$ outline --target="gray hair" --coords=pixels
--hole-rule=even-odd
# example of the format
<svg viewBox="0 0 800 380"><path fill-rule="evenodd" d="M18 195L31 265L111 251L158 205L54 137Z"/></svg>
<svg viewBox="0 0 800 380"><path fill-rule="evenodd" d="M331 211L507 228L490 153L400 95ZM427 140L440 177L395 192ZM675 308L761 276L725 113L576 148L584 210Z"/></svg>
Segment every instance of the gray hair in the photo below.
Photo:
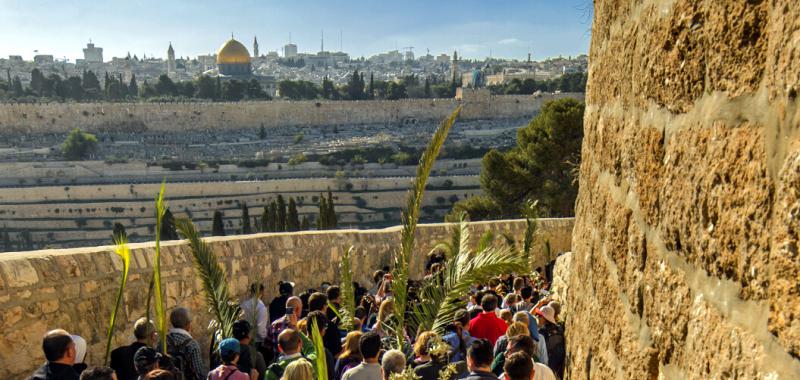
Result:
<svg viewBox="0 0 800 380"><path fill-rule="evenodd" d="M404 369L406 365L406 358L402 351L396 349L392 349L385 353L382 359L382 367L384 371L385 378L389 378L392 373L401 373Z"/></svg>
<svg viewBox="0 0 800 380"><path fill-rule="evenodd" d="M176 307L170 314L170 321L173 327L182 329L188 327L191 321L191 317L188 309L183 307Z"/></svg>
<svg viewBox="0 0 800 380"><path fill-rule="evenodd" d="M134 325L134 335L137 340L145 339L149 337L155 331L155 327L152 321L147 320L147 318L143 317L137 320Z"/></svg>

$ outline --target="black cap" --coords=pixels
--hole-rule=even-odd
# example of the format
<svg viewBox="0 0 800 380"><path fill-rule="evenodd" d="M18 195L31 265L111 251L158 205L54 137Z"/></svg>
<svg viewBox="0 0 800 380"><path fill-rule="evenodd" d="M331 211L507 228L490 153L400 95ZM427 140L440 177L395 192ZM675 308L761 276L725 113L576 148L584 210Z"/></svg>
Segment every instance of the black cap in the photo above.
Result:
<svg viewBox="0 0 800 380"><path fill-rule="evenodd" d="M293 293L294 284L290 282L286 281L280 281L279 284L279 293L282 295L288 295Z"/></svg>
<svg viewBox="0 0 800 380"><path fill-rule="evenodd" d="M144 346L137 350L134 356L134 362L137 367L143 367L151 365L157 362L161 355L152 348Z"/></svg>

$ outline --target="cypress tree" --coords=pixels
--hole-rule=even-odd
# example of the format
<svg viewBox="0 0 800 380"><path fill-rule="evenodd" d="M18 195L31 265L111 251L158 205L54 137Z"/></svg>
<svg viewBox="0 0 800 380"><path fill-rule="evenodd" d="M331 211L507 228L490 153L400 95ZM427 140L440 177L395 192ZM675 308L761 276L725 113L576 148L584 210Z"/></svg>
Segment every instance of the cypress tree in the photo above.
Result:
<svg viewBox="0 0 800 380"><path fill-rule="evenodd" d="M279 194L277 198L277 220L276 231L287 231L287 208L286 203L283 197Z"/></svg>
<svg viewBox="0 0 800 380"><path fill-rule="evenodd" d="M260 232L261 230L259 221L258 217L254 215L252 219L253 219L253 231L256 232Z"/></svg>
<svg viewBox="0 0 800 380"><path fill-rule="evenodd" d="M269 206L265 205L263 209L261 217L260 230L262 232L270 232L269 225L270 227L271 222L269 218Z"/></svg>
<svg viewBox="0 0 800 380"><path fill-rule="evenodd" d="M301 221L300 229L304 231L309 230L310 230L310 223L307 216L303 216L302 223Z"/></svg>
<svg viewBox="0 0 800 380"><path fill-rule="evenodd" d="M3 230L3 241L4 251L8 252L13 251L12 242L6 225L4 225Z"/></svg>
<svg viewBox="0 0 800 380"><path fill-rule="evenodd" d="M300 226L299 216L294 198L289 197L289 200L287 218L287 222L286 226L287 231L298 231Z"/></svg>
<svg viewBox="0 0 800 380"><path fill-rule="evenodd" d="M320 193L319 202L319 210L317 219L316 223L317 225L317 229L320 230L327 229L327 216L326 216L328 208L326 204L326 200L324 196Z"/></svg>
<svg viewBox="0 0 800 380"><path fill-rule="evenodd" d="M135 74L132 74L130 82L128 88L128 93L133 97L138 97L139 93L138 85L136 79Z"/></svg>
<svg viewBox="0 0 800 380"><path fill-rule="evenodd" d="M268 218L270 222L269 229L270 232L277 232L278 230L278 221L277 208L277 204L275 200L273 200L270 205L269 216Z"/></svg>
<svg viewBox="0 0 800 380"><path fill-rule="evenodd" d="M374 99L374 74L372 73L371 72L370 77L368 91L368 99Z"/></svg>
<svg viewBox="0 0 800 380"><path fill-rule="evenodd" d="M426 76L424 87L424 95L426 98L430 98L431 96L431 91L430 82L428 78Z"/></svg>
<svg viewBox="0 0 800 380"><path fill-rule="evenodd" d="M174 217L169 208L168 207L165 211L162 221L161 230L161 240L165 241L172 240L178 240L178 236L176 228L174 222Z"/></svg>
<svg viewBox="0 0 800 380"><path fill-rule="evenodd" d="M250 221L249 212L246 202L242 202L241 208L242 210L242 233L245 234L250 234L252 233L252 229Z"/></svg>
<svg viewBox="0 0 800 380"><path fill-rule="evenodd" d="M225 236L224 225L221 212L217 210L213 213L212 232L212 236Z"/></svg>
<svg viewBox="0 0 800 380"><path fill-rule="evenodd" d="M327 222L328 228L332 229L336 228L338 223L331 191L329 188L328 192L327 209L326 215L327 213Z"/></svg>

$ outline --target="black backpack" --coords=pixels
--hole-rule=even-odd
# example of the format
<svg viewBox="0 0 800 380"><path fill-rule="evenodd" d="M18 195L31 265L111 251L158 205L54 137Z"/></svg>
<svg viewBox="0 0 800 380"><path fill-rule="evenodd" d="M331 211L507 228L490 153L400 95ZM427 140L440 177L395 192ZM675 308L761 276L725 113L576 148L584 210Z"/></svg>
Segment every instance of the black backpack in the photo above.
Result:
<svg viewBox="0 0 800 380"><path fill-rule="evenodd" d="M189 380L193 380L197 378L196 372L192 367L192 363L188 356L187 350L186 349L193 340L191 339L187 339L178 345L172 344L173 345L168 344L168 354L171 358L175 369L182 375L183 379ZM168 341L170 339L168 334Z"/></svg>

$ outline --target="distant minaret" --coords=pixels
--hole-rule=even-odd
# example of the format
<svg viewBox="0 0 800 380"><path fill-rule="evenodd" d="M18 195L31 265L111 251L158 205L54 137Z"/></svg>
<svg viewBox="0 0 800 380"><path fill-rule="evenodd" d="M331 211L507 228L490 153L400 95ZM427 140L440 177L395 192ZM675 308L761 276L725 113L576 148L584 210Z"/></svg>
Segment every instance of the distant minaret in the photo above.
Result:
<svg viewBox="0 0 800 380"><path fill-rule="evenodd" d="M458 58L457 51L454 51L452 61L452 65L451 69L452 75L452 83L455 84L457 83L458 67Z"/></svg>
<svg viewBox="0 0 800 380"><path fill-rule="evenodd" d="M175 73L175 67L176 69L175 60L175 53L170 41L167 53L167 74L170 75Z"/></svg>
<svg viewBox="0 0 800 380"><path fill-rule="evenodd" d="M321 30L321 46L320 50L321 52L324 51L324 30Z"/></svg>
<svg viewBox="0 0 800 380"><path fill-rule="evenodd" d="M254 37L253 50L254 57L259 57L259 46L257 41L257 37Z"/></svg>

